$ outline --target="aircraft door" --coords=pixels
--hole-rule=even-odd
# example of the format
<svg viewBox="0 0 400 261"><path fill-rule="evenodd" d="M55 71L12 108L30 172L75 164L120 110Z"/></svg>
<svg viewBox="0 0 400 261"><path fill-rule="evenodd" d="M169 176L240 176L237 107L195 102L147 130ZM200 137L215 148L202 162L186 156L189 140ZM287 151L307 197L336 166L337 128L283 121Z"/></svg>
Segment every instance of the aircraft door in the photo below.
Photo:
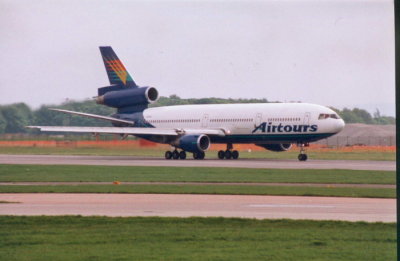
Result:
<svg viewBox="0 0 400 261"><path fill-rule="evenodd" d="M207 128L208 126L209 119L209 115L208 114L204 114L201 122L201 127L203 128Z"/></svg>
<svg viewBox="0 0 400 261"><path fill-rule="evenodd" d="M303 124L305 125L309 125L310 119L310 112L306 112L304 118Z"/></svg>
<svg viewBox="0 0 400 261"><path fill-rule="evenodd" d="M258 126L262 123L262 113L257 113L255 119L255 125Z"/></svg>

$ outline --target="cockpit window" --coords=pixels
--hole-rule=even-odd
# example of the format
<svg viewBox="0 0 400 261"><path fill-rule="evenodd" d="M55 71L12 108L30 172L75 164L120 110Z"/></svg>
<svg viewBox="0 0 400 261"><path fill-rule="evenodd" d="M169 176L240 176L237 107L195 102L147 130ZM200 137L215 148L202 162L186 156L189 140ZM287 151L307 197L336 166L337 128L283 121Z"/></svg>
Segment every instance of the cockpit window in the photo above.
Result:
<svg viewBox="0 0 400 261"><path fill-rule="evenodd" d="M319 120L331 118L336 119L340 119L340 117L336 114L320 114L318 118Z"/></svg>
<svg viewBox="0 0 400 261"><path fill-rule="evenodd" d="M330 118L336 119L340 119L340 117L336 114L330 114Z"/></svg>
<svg viewBox="0 0 400 261"><path fill-rule="evenodd" d="M320 114L318 119L320 120L329 118L329 114Z"/></svg>

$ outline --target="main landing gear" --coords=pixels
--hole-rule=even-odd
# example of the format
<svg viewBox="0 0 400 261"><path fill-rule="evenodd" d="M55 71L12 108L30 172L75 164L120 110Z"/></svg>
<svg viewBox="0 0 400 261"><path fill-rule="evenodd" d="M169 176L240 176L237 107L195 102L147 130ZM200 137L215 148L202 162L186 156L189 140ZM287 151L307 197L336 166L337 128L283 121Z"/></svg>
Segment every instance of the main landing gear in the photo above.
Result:
<svg viewBox="0 0 400 261"><path fill-rule="evenodd" d="M236 150L232 150L233 148L232 144L228 143L227 146L227 150L225 151L222 150L218 151L218 158L222 160L223 159L238 159L239 157L239 152Z"/></svg>
<svg viewBox="0 0 400 261"><path fill-rule="evenodd" d="M302 143L297 145L300 147L300 154L298 156L298 160L301 161L306 161L308 158L308 156L307 156L305 147L307 147L310 145L307 143Z"/></svg>
<svg viewBox="0 0 400 261"><path fill-rule="evenodd" d="M165 154L165 159L186 159L186 152L184 151L180 151L179 153L179 151L175 149L174 151L166 151Z"/></svg>
<svg viewBox="0 0 400 261"><path fill-rule="evenodd" d="M186 159L187 156L185 151L179 151L176 149L172 151L166 151L165 154L165 159L169 160L172 159L176 160L179 159L183 160ZM205 157L205 153L203 152L199 152L197 153L193 153L193 158L196 159L204 159Z"/></svg>
<svg viewBox="0 0 400 261"><path fill-rule="evenodd" d="M198 153L194 152L193 154L193 158L195 159L199 159L200 160L205 158L205 153L203 152L196 152Z"/></svg>

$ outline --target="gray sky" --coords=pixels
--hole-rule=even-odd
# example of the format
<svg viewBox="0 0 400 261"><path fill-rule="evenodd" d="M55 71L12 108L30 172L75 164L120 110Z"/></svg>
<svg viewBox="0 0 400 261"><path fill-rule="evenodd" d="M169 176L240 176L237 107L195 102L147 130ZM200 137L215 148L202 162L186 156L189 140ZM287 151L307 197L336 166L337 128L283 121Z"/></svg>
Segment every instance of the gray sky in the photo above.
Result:
<svg viewBox="0 0 400 261"><path fill-rule="evenodd" d="M0 105L23 101L35 108L43 104L57 104L68 99L81 100L95 96L99 87L109 85L98 49L99 45L111 45L139 85L156 87L163 96L175 94L181 97L266 98L272 101L302 101L340 108L347 107L359 107L374 112L376 107L385 115L395 115L394 30L393 2L388 0L290 1L137 1L75 0L61 1L39 0L0 0Z"/></svg>

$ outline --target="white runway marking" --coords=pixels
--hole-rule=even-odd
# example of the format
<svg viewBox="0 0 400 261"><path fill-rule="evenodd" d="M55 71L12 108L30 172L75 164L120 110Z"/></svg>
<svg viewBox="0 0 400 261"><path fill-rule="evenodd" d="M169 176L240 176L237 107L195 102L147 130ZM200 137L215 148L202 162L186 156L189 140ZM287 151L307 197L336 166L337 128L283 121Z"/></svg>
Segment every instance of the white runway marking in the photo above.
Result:
<svg viewBox="0 0 400 261"><path fill-rule="evenodd" d="M335 206L319 205L307 205L301 204L303 205L298 204L294 205L286 204L251 204L253 205L249 205L249 207L262 208L335 208Z"/></svg>

